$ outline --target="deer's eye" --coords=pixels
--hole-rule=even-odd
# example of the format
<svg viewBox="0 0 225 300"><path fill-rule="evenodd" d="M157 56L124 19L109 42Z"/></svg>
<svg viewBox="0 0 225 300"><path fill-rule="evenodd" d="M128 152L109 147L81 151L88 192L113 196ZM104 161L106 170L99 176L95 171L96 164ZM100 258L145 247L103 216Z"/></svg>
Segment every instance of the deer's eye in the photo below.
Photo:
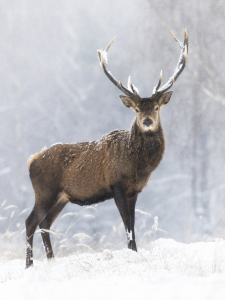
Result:
<svg viewBox="0 0 225 300"><path fill-rule="evenodd" d="M156 107L155 110L158 111L159 109L159 107Z"/></svg>
<svg viewBox="0 0 225 300"><path fill-rule="evenodd" d="M138 113L140 111L137 109L134 110Z"/></svg>

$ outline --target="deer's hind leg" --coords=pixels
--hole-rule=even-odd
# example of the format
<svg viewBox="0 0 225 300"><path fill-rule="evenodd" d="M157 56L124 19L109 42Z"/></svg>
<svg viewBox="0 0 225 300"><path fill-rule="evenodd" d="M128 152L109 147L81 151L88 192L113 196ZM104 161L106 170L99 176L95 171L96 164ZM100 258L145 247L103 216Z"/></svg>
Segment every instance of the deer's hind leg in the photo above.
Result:
<svg viewBox="0 0 225 300"><path fill-rule="evenodd" d="M26 220L25 222L26 228L26 268L27 268L33 265L33 236L36 229L39 223L38 216L36 208L36 206L34 206L34 207L30 214Z"/></svg>
<svg viewBox="0 0 225 300"><path fill-rule="evenodd" d="M33 238L35 231L38 226L46 216L49 210L49 207L51 207L50 202L44 201L41 203L36 201L33 209L28 217L25 222L26 228L26 268L27 268L33 265Z"/></svg>
<svg viewBox="0 0 225 300"><path fill-rule="evenodd" d="M50 210L46 216L41 222L39 225L41 232L43 243L46 253L48 259L54 258L53 250L52 247L50 239L50 235L49 231L51 226L62 210L68 202L69 201L65 198L62 198L62 196Z"/></svg>

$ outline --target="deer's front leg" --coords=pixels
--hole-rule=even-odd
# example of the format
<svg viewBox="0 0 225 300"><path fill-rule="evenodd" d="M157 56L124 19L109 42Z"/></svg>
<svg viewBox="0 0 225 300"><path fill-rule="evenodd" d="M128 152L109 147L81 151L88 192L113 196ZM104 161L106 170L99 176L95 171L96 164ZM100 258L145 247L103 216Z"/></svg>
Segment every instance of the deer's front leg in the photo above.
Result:
<svg viewBox="0 0 225 300"><path fill-rule="evenodd" d="M135 194L135 195L129 198L128 199L128 206L130 217L130 225L131 229L129 237L130 239L128 244L128 248L132 249L133 251L137 251L137 249L135 239L135 233L134 229L135 219L135 207L137 199L137 195L139 194Z"/></svg>
<svg viewBox="0 0 225 300"><path fill-rule="evenodd" d="M136 201L133 197L131 198L130 199L130 204L128 208L128 202L125 190L120 182L113 187L113 191L115 202L122 218L125 228L127 236L128 246L131 249L137 252L136 247L134 231L134 209Z"/></svg>

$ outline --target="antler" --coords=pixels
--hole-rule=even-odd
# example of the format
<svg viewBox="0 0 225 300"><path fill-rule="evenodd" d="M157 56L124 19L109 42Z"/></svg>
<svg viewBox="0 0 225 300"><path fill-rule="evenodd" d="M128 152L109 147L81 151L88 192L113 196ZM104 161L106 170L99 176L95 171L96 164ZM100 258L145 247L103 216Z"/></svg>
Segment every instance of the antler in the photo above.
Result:
<svg viewBox="0 0 225 300"><path fill-rule="evenodd" d="M135 95L136 97L139 93L138 89L131 83L131 79L129 75L128 82L128 89L119 81L115 78L109 70L108 67L107 53L110 47L114 41L116 37L116 35L103 52L100 48L100 50L97 50L100 62L100 64L104 72L111 81L124 93L128 96L132 98L132 99L136 98Z"/></svg>
<svg viewBox="0 0 225 300"><path fill-rule="evenodd" d="M182 72L185 67L186 63L188 50L188 46L189 38L187 33L187 29L184 29L184 43L182 43L169 31L170 34L179 45L181 49L181 52L177 66L173 75L168 81L168 82L159 89L162 79L162 72L161 70L160 77L159 81L157 85L158 86L155 86L153 90L153 94L157 93L161 93L161 94L165 92L172 87L172 86Z"/></svg>

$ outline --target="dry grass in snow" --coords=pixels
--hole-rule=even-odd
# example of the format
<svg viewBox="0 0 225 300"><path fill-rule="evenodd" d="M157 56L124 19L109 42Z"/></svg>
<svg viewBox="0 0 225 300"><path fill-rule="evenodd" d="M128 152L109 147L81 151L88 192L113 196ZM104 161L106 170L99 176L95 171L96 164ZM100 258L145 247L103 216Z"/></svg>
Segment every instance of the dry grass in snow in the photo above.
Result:
<svg viewBox="0 0 225 300"><path fill-rule="evenodd" d="M55 300L62 299L96 299L100 300L121 299L146 299L187 300L225 299L225 241L219 238L214 242L203 242L188 244L179 243L168 239L160 239L151 243L148 249L139 249L138 254L128 249L111 251L107 250L96 253L84 253L56 259L50 264L45 261L34 261L35 266L27 270L23 269L26 261L21 259L9 260L5 258L0 258L0 294L2 300L7 299L46 299L50 298Z"/></svg>

